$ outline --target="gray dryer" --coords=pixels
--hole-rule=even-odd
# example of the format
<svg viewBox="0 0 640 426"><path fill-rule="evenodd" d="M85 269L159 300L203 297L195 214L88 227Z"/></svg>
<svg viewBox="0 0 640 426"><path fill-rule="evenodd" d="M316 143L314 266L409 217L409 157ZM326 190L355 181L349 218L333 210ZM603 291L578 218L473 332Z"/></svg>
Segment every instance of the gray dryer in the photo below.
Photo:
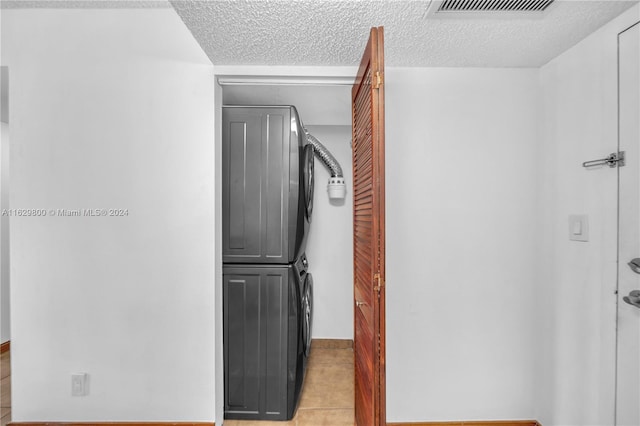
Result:
<svg viewBox="0 0 640 426"><path fill-rule="evenodd" d="M223 186L223 263L253 263L286 264L294 262L303 253L312 212L314 152L306 137L295 107L291 106L225 106L223 110L223 155L222 164Z"/></svg>

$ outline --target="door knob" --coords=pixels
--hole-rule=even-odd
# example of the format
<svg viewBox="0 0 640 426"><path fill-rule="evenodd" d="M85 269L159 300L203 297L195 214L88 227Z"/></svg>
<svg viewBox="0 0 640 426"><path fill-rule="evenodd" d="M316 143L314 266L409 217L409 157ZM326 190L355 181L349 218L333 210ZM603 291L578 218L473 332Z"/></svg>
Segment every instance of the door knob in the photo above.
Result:
<svg viewBox="0 0 640 426"><path fill-rule="evenodd" d="M635 258L628 262L629 267L633 270L632 271L638 274L640 274L640 258Z"/></svg>
<svg viewBox="0 0 640 426"><path fill-rule="evenodd" d="M640 290L632 290L629 294L628 296L623 297L623 299L626 303L636 307L640 308Z"/></svg>
<svg viewBox="0 0 640 426"><path fill-rule="evenodd" d="M366 305L366 303L361 301L356 301L356 306L358 307L362 307L360 306Z"/></svg>

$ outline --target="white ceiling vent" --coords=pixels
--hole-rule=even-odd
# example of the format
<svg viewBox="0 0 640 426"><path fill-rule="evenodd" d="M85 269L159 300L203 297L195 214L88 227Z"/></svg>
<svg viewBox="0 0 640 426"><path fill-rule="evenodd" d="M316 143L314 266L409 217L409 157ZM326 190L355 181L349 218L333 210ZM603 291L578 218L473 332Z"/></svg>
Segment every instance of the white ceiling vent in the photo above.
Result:
<svg viewBox="0 0 640 426"><path fill-rule="evenodd" d="M540 17L554 2L554 0L431 0L427 14L432 17L458 18L465 17L469 18L474 17L512 17L516 16L525 17Z"/></svg>

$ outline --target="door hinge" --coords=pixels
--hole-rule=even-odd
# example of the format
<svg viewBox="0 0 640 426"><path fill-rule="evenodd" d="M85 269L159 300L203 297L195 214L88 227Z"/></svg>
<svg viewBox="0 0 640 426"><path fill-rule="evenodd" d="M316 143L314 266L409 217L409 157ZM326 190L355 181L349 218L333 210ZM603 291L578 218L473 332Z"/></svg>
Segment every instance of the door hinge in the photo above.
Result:
<svg viewBox="0 0 640 426"><path fill-rule="evenodd" d="M384 82L383 74L379 71L376 71L373 77L373 82L372 87L375 89L379 89L380 87Z"/></svg>
<svg viewBox="0 0 640 426"><path fill-rule="evenodd" d="M374 280L375 284L374 288L379 295L380 293L381 287L385 284L381 278L381 277L380 273L376 273L375 275L374 273Z"/></svg>

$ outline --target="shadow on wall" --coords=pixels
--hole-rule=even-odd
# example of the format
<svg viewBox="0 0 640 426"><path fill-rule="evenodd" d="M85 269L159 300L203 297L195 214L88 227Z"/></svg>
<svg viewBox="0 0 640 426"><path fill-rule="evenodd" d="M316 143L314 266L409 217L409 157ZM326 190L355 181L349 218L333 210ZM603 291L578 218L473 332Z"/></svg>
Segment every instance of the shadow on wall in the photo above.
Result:
<svg viewBox="0 0 640 426"><path fill-rule="evenodd" d="M313 338L353 339L353 279L352 264L353 260L352 241L352 228L353 213L352 209L351 178L352 174L350 141L351 137L351 126L339 126L307 126L308 131L330 150L340 164L347 184L347 192L344 199L330 199L327 192L327 183L331 175L320 161L316 161L315 174L314 210L307 245L307 252L311 272L314 278L314 307Z"/></svg>
<svg viewBox="0 0 640 426"><path fill-rule="evenodd" d="M4 211L9 208L9 89L9 68L3 65L0 69L0 118L1 124L0 147L0 211ZM10 341L10 316L9 249L9 224L10 216L3 214L0 217L0 325L0 342L4 343Z"/></svg>

